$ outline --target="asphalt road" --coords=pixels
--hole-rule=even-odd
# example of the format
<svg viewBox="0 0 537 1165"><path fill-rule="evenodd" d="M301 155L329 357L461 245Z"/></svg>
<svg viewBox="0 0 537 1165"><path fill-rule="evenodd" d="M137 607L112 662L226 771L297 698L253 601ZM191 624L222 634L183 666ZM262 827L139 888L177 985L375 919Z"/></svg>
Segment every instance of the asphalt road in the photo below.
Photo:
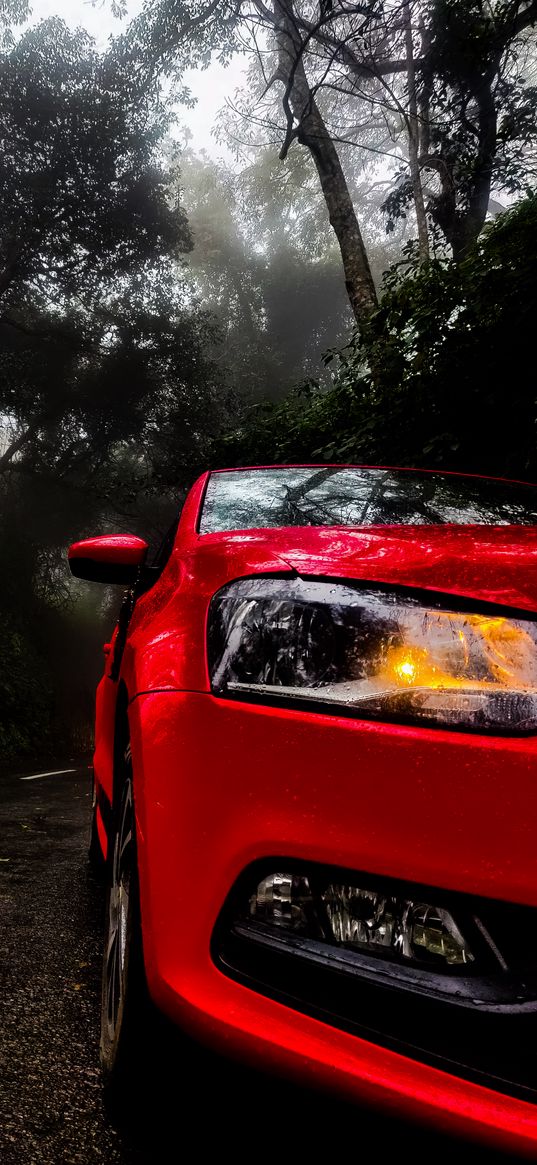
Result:
<svg viewBox="0 0 537 1165"><path fill-rule="evenodd" d="M166 1054L160 1068L152 1064L139 1097L120 1127L109 1119L102 1105L98 1063L98 1004L100 980L103 892L88 870L85 853L91 790L86 766L75 771L34 777L37 770L0 775L0 1162L4 1165L165 1165L225 1154L239 1162L274 1157L279 1162L309 1159L315 1162L341 1157L359 1161L366 1146L368 1160L400 1160L402 1151L419 1160L506 1161L495 1155L395 1124L381 1114L366 1112L236 1066L167 1034ZM75 767L73 761L43 766L46 771Z"/></svg>

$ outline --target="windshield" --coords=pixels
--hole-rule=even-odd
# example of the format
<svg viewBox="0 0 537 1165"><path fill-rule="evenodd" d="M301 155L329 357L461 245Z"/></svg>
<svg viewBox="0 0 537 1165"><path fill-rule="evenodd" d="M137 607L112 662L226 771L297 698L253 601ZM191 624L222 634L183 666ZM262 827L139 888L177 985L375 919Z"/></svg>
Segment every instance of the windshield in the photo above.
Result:
<svg viewBox="0 0 537 1165"><path fill-rule="evenodd" d="M200 533L289 526L340 526L476 524L480 525L537 524L537 487L477 478L385 469L321 467L279 468L232 471L212 474L209 480L200 521Z"/></svg>

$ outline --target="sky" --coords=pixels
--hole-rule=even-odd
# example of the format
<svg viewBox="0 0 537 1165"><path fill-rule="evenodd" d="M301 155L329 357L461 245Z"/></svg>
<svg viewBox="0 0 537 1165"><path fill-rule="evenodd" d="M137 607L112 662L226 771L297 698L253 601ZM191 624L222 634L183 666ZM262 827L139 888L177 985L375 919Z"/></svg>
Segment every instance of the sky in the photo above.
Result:
<svg viewBox="0 0 537 1165"><path fill-rule="evenodd" d="M185 81L198 101L193 111L183 108L178 111L180 125L186 126L193 134L192 146L196 151L205 150L214 157L225 156L227 152L224 147L216 144L211 132L214 125L216 112L225 104L226 97L231 97L240 81L243 67L238 61L225 68L215 61L206 71L188 71L185 75ZM32 22L54 15L61 17L70 27L82 26L93 36L99 47L104 49L110 36L117 34L125 28L129 18L135 16L142 8L143 0L128 0L128 15L126 20L120 21L111 16L109 0L98 6L92 6L89 0L32 0Z"/></svg>

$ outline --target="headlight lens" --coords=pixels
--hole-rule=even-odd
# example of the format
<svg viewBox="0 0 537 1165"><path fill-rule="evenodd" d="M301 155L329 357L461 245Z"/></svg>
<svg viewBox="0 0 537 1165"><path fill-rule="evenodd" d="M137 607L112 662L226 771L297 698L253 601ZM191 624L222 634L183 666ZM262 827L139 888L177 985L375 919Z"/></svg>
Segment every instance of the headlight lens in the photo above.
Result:
<svg viewBox="0 0 537 1165"><path fill-rule="evenodd" d="M259 577L235 582L221 590L212 600L209 621L208 648L212 689L216 695L265 700L309 701L319 710L344 709L357 716L411 721L488 731L535 732L537 728L537 624L530 618L510 618L503 615L457 611L440 602L427 605L414 596L339 583Z"/></svg>

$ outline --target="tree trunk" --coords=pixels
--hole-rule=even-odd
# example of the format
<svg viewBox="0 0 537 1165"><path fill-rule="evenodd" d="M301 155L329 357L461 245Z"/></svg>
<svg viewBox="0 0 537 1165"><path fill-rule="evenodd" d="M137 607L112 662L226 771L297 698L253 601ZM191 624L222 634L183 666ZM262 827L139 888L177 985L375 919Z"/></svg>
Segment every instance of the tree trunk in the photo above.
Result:
<svg viewBox="0 0 537 1165"><path fill-rule="evenodd" d="M11 239L5 248L4 265L0 270L0 298L8 290L16 274L18 262L21 251L21 246L17 240Z"/></svg>
<svg viewBox="0 0 537 1165"><path fill-rule="evenodd" d="M475 97L478 108L478 125L479 141L473 182L466 211L460 214L453 240L453 255L456 261L461 261L477 240L485 223L491 194L493 170L497 147L497 113L493 91L493 78L496 74L499 62L489 76L484 78L475 91Z"/></svg>
<svg viewBox="0 0 537 1165"><path fill-rule="evenodd" d="M422 63L418 118L419 145L420 165L423 157L429 155L431 138L430 108L433 91L433 80L430 69L423 68L423 64L428 61L431 49L431 36L422 14L420 14L418 24L420 39L420 55ZM416 65L414 61L414 73L416 73Z"/></svg>
<svg viewBox="0 0 537 1165"><path fill-rule="evenodd" d="M459 264L477 240L485 223L490 201L494 164L497 148L497 111L493 88L501 62L497 58L489 68L486 75L476 78L471 90L477 112L475 130L478 141L477 152L465 205L461 206L452 167L438 154L420 156L421 167L433 169L438 173L441 184L441 194L433 199L431 212L452 250L453 257Z"/></svg>
<svg viewBox="0 0 537 1165"><path fill-rule="evenodd" d="M295 21L291 0L274 0L275 29L278 51L278 78L285 86L283 105L288 123L286 138L280 157L284 158L294 137L310 151L318 174L330 221L338 241L342 258L347 292L353 313L358 324L365 323L378 303L368 258L347 183L336 148L315 100L307 79L303 62L303 43Z"/></svg>
<svg viewBox="0 0 537 1165"><path fill-rule="evenodd" d="M421 177L420 156L420 120L418 114L418 108L413 38L411 18L410 0L404 0L403 7L403 18L405 33L405 43L409 108L407 120L409 140L409 160L413 197L417 222L420 260L428 260L430 254L427 218Z"/></svg>
<svg viewBox="0 0 537 1165"><path fill-rule="evenodd" d="M15 455L28 443L38 430L39 426L39 422L32 422L19 436L12 441L0 456L0 474L4 473L10 466Z"/></svg>

